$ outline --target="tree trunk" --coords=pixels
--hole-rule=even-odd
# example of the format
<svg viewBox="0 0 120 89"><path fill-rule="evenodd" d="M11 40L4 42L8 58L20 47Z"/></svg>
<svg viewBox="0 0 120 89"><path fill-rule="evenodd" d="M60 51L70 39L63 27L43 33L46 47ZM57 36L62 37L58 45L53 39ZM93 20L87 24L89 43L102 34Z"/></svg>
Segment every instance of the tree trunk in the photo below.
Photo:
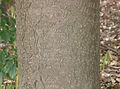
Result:
<svg viewBox="0 0 120 89"><path fill-rule="evenodd" d="M19 59L19 89L100 89L99 82L99 26L99 0L18 0L16 1L17 15L17 43Z"/></svg>

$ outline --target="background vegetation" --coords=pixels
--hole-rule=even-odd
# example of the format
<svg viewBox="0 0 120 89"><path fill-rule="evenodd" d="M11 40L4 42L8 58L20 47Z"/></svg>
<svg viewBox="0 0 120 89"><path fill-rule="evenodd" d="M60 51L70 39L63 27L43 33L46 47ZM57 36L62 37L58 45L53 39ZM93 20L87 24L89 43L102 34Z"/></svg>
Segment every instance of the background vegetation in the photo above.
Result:
<svg viewBox="0 0 120 89"><path fill-rule="evenodd" d="M16 25L15 14L15 10L14 1L12 0L2 0L0 4L0 13L1 19L0 17L1 22L0 27L0 89L14 89L14 84L15 86L14 82L16 78L16 75L17 65L18 67L17 62L17 56L16 41ZM10 81L11 80L13 81ZM3 86L4 85L6 86Z"/></svg>

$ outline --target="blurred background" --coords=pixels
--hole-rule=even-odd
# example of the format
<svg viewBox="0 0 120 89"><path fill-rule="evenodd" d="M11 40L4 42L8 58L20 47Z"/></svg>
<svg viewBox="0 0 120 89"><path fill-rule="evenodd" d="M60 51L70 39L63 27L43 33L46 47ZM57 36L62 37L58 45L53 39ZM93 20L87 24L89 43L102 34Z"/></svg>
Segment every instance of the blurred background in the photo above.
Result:
<svg viewBox="0 0 120 89"><path fill-rule="evenodd" d="M100 44L100 60L101 78L101 89L120 89L120 0L101 0L100 3ZM17 57L16 38L16 19L15 0L0 0L0 22L1 20L0 29L0 89L18 89L18 76L17 72L18 64Z"/></svg>
<svg viewBox="0 0 120 89"><path fill-rule="evenodd" d="M101 55L100 53L101 57L100 61L101 63L100 65L101 69L101 89L120 89L120 0L101 0L100 3L100 9L101 7L100 16L100 33L101 33L100 40L101 48L100 46Z"/></svg>
<svg viewBox="0 0 120 89"><path fill-rule="evenodd" d="M17 70L17 57L16 40L16 27L15 10L15 1L13 0L0 0L0 22L1 20L0 29L0 89L15 89L16 83Z"/></svg>

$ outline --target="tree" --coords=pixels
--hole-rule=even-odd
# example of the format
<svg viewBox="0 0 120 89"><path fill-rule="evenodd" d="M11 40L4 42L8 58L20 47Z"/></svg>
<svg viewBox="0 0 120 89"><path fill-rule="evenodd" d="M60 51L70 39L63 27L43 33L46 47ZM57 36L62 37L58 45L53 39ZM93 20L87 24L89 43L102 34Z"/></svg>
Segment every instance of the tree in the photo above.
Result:
<svg viewBox="0 0 120 89"><path fill-rule="evenodd" d="M99 82L99 0L18 0L16 1L17 15L17 45L18 49L19 67L19 89L100 89Z"/></svg>

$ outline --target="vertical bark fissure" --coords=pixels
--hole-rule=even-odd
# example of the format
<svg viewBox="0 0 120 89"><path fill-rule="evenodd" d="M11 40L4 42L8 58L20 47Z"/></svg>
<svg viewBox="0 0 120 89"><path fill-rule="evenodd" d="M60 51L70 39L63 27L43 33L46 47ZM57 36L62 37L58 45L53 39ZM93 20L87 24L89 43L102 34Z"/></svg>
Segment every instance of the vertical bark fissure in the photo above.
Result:
<svg viewBox="0 0 120 89"><path fill-rule="evenodd" d="M44 84L42 76L40 74L40 80L43 86L43 89L45 89L45 84Z"/></svg>

